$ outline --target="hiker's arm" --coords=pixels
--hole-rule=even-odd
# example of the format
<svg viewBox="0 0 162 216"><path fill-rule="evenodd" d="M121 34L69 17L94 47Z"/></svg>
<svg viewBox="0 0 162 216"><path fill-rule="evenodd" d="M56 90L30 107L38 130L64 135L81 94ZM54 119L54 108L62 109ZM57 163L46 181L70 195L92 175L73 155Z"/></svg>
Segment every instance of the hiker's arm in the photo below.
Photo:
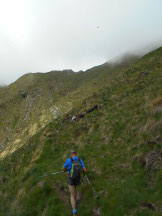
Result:
<svg viewBox="0 0 162 216"><path fill-rule="evenodd" d="M68 158L64 164L63 168L61 169L65 172L66 171L68 171L68 161L69 163Z"/></svg>
<svg viewBox="0 0 162 216"><path fill-rule="evenodd" d="M65 172L68 171L68 168L64 168L63 166L62 170Z"/></svg>
<svg viewBox="0 0 162 216"><path fill-rule="evenodd" d="M81 159L80 161L82 169L82 170L85 174L87 170L86 170L83 160Z"/></svg>

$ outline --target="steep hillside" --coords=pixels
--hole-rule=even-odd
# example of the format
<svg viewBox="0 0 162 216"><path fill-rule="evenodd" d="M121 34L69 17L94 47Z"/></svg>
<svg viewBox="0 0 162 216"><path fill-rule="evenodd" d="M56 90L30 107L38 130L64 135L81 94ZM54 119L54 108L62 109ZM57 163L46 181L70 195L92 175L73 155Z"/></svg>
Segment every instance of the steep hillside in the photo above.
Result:
<svg viewBox="0 0 162 216"><path fill-rule="evenodd" d="M132 61L126 63L125 61L117 64L105 64L91 69L86 72L75 73L71 70L57 71L52 71L48 73L38 73L34 74L30 73L25 75L9 86L0 89L0 153L0 157L3 158L25 144L27 140L52 120L68 112L72 109L80 104L87 96L91 95L100 88L120 71L125 69Z"/></svg>
<svg viewBox="0 0 162 216"><path fill-rule="evenodd" d="M84 177L82 178L83 184L78 188L79 192L78 199L78 209L79 215L86 216L92 215L115 216L119 215L128 216L135 216L139 215L144 216L160 216L162 212L162 103L162 48L160 48L129 65L119 66L107 66L116 72L114 76L106 76L108 70L101 70L105 65L101 67L93 68L88 74L81 72L78 76L84 77L83 85L67 94L60 98L61 104L66 104L70 101L77 101L75 106L55 118L31 135L24 145L7 156L0 161L0 180L1 184L0 193L0 211L2 216L27 216L40 215L44 216L61 215L70 215L70 210L69 197L65 174L52 175L45 177L39 177L44 174L61 170L64 161L69 154L69 151L74 148L78 151L80 156L84 159L88 172L87 174L92 184L99 195L99 199L93 195L91 188L86 181ZM93 79L87 78L92 71L100 76L94 75ZM77 98L82 92L85 97ZM70 73L70 76L76 76L76 74ZM86 96L85 86L87 90Z"/></svg>

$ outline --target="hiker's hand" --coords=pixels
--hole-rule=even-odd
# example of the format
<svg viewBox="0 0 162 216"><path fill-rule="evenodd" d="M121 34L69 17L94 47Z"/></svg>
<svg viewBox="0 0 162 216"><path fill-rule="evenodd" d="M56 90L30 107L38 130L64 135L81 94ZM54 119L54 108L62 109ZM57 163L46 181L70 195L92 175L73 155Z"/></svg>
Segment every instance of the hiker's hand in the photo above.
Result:
<svg viewBox="0 0 162 216"><path fill-rule="evenodd" d="M68 169L66 168L62 168L62 169L65 173Z"/></svg>
<svg viewBox="0 0 162 216"><path fill-rule="evenodd" d="M84 174L87 172L86 168L85 167L82 169Z"/></svg>

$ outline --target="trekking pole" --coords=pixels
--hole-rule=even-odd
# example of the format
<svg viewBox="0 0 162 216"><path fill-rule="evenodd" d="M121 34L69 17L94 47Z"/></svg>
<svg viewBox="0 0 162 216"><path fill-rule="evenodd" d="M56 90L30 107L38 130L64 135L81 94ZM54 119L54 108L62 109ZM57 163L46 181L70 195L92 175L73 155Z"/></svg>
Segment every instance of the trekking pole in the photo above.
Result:
<svg viewBox="0 0 162 216"><path fill-rule="evenodd" d="M100 197L98 195L91 183L86 174L85 177L88 183L91 187L94 195L98 198Z"/></svg>
<svg viewBox="0 0 162 216"><path fill-rule="evenodd" d="M45 177L50 175L54 175L65 172L63 171L58 171L58 172L47 174L39 177Z"/></svg>

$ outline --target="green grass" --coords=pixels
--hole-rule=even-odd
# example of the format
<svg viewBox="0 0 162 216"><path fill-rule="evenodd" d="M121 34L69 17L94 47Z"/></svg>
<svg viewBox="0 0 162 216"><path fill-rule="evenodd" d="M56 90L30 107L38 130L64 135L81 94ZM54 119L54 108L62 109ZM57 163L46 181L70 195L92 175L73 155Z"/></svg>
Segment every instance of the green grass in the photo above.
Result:
<svg viewBox="0 0 162 216"><path fill-rule="evenodd" d="M2 184L0 191L0 209L1 215L17 216L42 215L46 216L59 215L70 215L70 211L69 194L66 181L66 174L61 174L40 178L44 174L56 171L61 170L64 162L69 155L69 151L74 148L79 152L79 156L84 160L88 171L87 175L95 189L98 193L100 198L96 199L93 194L91 188L83 177L81 186L78 189L81 195L78 209L79 215L94 215L94 210L99 208L102 216L137 216L141 215L160 216L162 203L162 187L161 158L158 154L161 150L162 122L162 113L154 113L152 112L159 103L162 92L161 86L162 82L162 49L158 49L130 66L126 70L122 71L108 82L98 89L95 94L87 95L87 99L78 103L71 111L48 124L28 140L26 144L0 162L0 180ZM80 114L97 104L101 108L86 114L84 118L78 119L75 123L69 120L75 115ZM152 160L152 167L148 169L146 161L151 153L156 152L156 156ZM148 207L149 203L153 208Z"/></svg>

